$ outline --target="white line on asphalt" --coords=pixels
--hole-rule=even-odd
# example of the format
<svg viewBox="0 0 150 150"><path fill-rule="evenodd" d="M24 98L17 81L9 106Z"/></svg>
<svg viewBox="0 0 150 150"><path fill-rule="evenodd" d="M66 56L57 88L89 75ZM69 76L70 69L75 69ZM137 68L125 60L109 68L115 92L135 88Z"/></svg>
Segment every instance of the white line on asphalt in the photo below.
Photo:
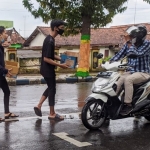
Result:
<svg viewBox="0 0 150 150"><path fill-rule="evenodd" d="M14 121L19 121L19 119L15 118L11 118L13 119L5 119L5 122Z"/></svg>
<svg viewBox="0 0 150 150"><path fill-rule="evenodd" d="M22 120L33 119L37 119L48 118L48 116L44 116L40 117L38 116L34 116L36 117L28 117L16 118L8 119L4 121L17 121ZM82 113L80 112L78 112L76 113L62 114L62 115L65 119L69 119L78 118L80 114ZM74 116L78 116L78 117L74 117Z"/></svg>
<svg viewBox="0 0 150 150"><path fill-rule="evenodd" d="M54 135L68 142L69 142L78 147L83 147L93 145L91 143L85 142L80 142L74 139L67 136L68 134L64 132L60 132L62 133L53 133L53 135Z"/></svg>

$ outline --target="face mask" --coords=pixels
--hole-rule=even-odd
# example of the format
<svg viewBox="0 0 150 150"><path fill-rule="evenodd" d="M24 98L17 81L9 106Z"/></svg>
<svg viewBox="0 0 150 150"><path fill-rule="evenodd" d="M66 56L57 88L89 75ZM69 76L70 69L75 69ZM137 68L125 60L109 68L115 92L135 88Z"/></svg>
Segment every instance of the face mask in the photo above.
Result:
<svg viewBox="0 0 150 150"><path fill-rule="evenodd" d="M60 35L61 35L65 32L64 31L63 29L58 29L60 30L56 32Z"/></svg>
<svg viewBox="0 0 150 150"><path fill-rule="evenodd" d="M1 43L4 43L6 41L3 39L1 39Z"/></svg>
<svg viewBox="0 0 150 150"><path fill-rule="evenodd" d="M136 42L136 38L133 38L131 41L132 44L135 44Z"/></svg>

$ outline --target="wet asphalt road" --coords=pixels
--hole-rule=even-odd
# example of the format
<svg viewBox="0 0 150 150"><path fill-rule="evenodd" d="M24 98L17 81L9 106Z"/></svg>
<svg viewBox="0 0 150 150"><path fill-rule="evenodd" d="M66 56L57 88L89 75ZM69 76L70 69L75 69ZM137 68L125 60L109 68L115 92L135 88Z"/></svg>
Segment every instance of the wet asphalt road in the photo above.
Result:
<svg viewBox="0 0 150 150"><path fill-rule="evenodd" d="M0 123L0 150L150 150L150 123L143 118L142 117L139 121L135 121L134 118L123 119L114 121L110 121L110 124L106 123L100 130L96 131L89 131L83 126L81 121L79 117L79 113L84 103L83 100L91 93L90 91L92 83L80 83L76 84L57 84L56 109L58 113L65 114L66 118L64 121L57 122L52 120L47 120L48 112L48 102L46 101L43 106L42 110L44 117L40 118L36 117L33 111L33 108L41 96L42 93L46 87L46 85L19 86L14 87L10 87L11 93L10 110L20 115L19 121L16 121ZM0 91L0 116L4 115L3 114L3 110L2 91ZM88 146L78 147L82 145L82 142L87 142ZM61 135L66 134L68 135L64 137L58 137L57 134Z"/></svg>
<svg viewBox="0 0 150 150"><path fill-rule="evenodd" d="M56 101L56 107L57 112L64 113L72 113L81 111L81 109L84 104L84 99L91 93L91 89L92 83L80 83L76 84L57 84ZM11 94L10 99L10 111L15 113L19 114L20 117L28 117L35 116L33 109L34 106L36 106L43 93L47 86L45 85L29 85L27 86L14 86L10 87ZM43 115L48 115L49 111L48 102L48 100L46 100L43 105L42 110ZM0 91L0 116L4 114L2 114L3 110L3 94L1 90Z"/></svg>

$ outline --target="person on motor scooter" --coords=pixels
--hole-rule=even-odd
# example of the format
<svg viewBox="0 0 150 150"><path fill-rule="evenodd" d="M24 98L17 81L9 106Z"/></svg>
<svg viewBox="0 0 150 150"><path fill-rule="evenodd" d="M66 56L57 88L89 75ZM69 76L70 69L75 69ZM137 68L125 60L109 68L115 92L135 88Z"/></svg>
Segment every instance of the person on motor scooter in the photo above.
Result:
<svg viewBox="0 0 150 150"><path fill-rule="evenodd" d="M128 56L127 64L129 67L126 71L126 72L122 74L122 75L117 82L117 88L116 93L118 94L120 90L122 85L124 84L125 91L124 106L121 112L120 113L121 115L125 115L129 114L132 110L132 106L133 88L133 84L138 84L147 81L150 77L150 41L144 40L146 39L147 31L146 27L142 25L137 25L139 26L134 26L130 27L126 30L127 34L128 35L125 35L126 42L122 49L112 58L111 58L110 62L117 61L126 56ZM131 54L131 53L135 55L137 56L135 57L128 57Z"/></svg>

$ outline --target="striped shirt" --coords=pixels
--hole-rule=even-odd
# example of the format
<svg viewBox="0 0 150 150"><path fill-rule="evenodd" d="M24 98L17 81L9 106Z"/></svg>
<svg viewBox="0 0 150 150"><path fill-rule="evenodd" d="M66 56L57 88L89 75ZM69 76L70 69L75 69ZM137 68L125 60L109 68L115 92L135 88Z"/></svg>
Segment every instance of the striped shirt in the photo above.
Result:
<svg viewBox="0 0 150 150"><path fill-rule="evenodd" d="M139 57L135 58L128 58L128 60L127 65L130 66L127 71L130 71L132 73L137 72L150 73L150 41L145 40L143 44L141 44L143 45L137 48L134 46L130 46L130 49L126 43L121 50L112 58L111 58L110 62L113 61L117 61L126 56L128 55L126 54L133 53L135 54Z"/></svg>

